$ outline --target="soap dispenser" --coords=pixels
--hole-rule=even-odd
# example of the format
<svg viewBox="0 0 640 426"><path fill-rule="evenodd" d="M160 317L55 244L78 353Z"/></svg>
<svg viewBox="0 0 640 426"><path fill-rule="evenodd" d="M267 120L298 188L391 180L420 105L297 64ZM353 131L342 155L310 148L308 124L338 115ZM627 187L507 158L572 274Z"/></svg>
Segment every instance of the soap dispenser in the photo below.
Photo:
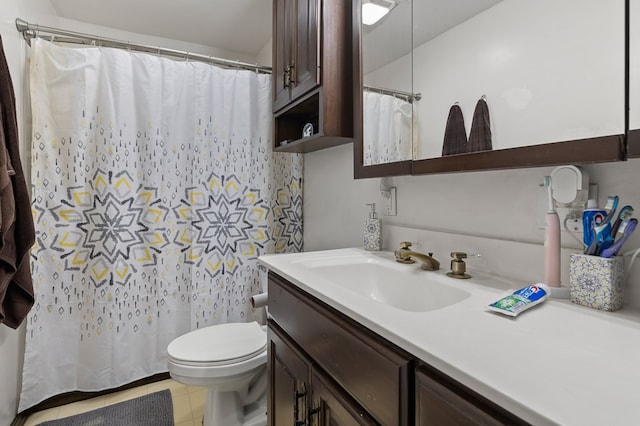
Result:
<svg viewBox="0 0 640 426"><path fill-rule="evenodd" d="M375 203L370 203L365 205L372 207L367 220L366 218L364 229L364 249L372 251L377 251L381 250L381 220L379 219L375 210Z"/></svg>

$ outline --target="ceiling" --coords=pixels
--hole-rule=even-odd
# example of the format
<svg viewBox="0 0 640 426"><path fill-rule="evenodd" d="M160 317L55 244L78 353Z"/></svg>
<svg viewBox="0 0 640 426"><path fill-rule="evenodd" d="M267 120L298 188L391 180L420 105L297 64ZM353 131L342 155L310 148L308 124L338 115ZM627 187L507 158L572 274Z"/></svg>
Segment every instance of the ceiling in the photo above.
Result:
<svg viewBox="0 0 640 426"><path fill-rule="evenodd" d="M272 20L272 0L82 0L50 0L61 17L82 22L148 35L189 42L254 56L258 54L271 38Z"/></svg>

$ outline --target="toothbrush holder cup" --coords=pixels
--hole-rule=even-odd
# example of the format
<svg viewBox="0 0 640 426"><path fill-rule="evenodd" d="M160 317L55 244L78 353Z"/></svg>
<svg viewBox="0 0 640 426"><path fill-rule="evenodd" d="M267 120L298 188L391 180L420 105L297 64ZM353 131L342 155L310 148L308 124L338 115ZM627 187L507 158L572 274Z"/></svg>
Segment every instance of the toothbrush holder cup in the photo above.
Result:
<svg viewBox="0 0 640 426"><path fill-rule="evenodd" d="M605 311L614 311L622 308L625 282L624 262L622 257L606 258L582 254L570 254L570 298L573 303Z"/></svg>

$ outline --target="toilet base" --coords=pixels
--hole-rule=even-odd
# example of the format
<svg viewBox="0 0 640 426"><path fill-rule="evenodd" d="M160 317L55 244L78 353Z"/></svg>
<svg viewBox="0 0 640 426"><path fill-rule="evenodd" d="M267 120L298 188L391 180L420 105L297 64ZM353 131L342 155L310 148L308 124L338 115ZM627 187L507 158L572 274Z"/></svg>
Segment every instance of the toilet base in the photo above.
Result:
<svg viewBox="0 0 640 426"><path fill-rule="evenodd" d="M267 422L266 407L267 403L266 398L266 393L255 402L243 408L237 392L221 392L210 390L207 391L207 399L205 403L205 407L203 426L266 426Z"/></svg>

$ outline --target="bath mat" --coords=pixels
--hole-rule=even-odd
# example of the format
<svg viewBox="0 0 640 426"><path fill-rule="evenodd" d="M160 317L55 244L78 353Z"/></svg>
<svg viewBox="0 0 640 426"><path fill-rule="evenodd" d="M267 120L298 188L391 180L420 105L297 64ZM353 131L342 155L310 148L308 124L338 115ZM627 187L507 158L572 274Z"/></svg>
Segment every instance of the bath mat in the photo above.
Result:
<svg viewBox="0 0 640 426"><path fill-rule="evenodd" d="M173 405L169 389L111 405L98 409L65 418L40 423L39 426L174 426Z"/></svg>

